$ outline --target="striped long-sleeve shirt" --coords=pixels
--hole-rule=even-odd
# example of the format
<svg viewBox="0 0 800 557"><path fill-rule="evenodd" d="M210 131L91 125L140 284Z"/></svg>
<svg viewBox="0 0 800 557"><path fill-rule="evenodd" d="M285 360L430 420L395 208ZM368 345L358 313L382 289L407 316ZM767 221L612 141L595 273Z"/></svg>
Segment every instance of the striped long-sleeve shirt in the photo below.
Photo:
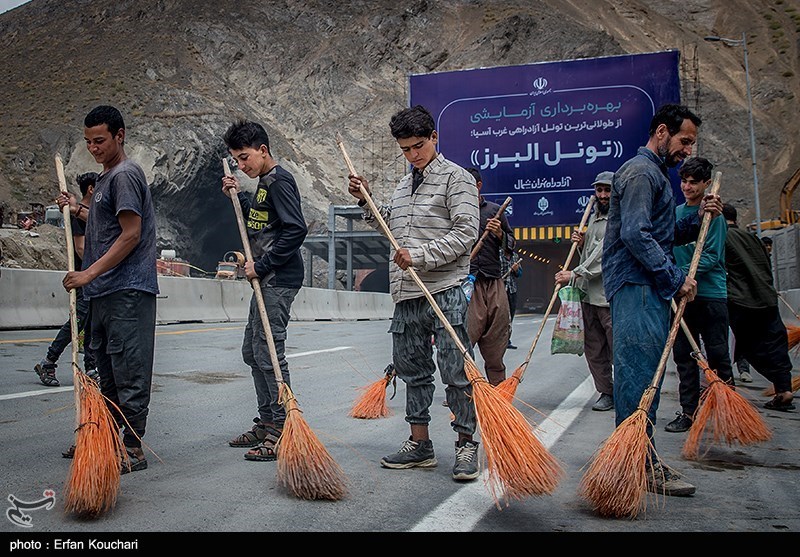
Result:
<svg viewBox="0 0 800 557"><path fill-rule="evenodd" d="M473 176L440 154L423 169L424 180L412 194L412 173L407 174L399 183L388 205L378 207L393 236L401 248L408 248L412 261L412 266L427 289L433 294L459 284L468 273L470 252L477 239L479 223L478 191ZM408 272L404 271L392 262L390 266L390 290L394 302L421 297L423 293ZM364 220L373 227L382 231L378 222L369 209L365 207ZM391 249L390 260L395 256Z"/></svg>

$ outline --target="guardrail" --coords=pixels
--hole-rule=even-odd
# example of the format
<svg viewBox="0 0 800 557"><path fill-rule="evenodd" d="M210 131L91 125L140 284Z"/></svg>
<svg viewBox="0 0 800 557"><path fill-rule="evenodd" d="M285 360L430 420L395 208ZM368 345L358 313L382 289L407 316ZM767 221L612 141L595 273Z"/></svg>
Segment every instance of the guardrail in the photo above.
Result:
<svg viewBox="0 0 800 557"><path fill-rule="evenodd" d="M158 276L160 293L157 302L157 324L187 322L234 322L247 320L252 289L248 281ZM0 273L0 329L49 328L59 327L68 319L69 297L61 284L65 271L53 271L5 268ZM291 318L300 321L323 320L366 320L391 318L394 307L390 294L367 292L347 292L307 287L302 287L294 303Z"/></svg>

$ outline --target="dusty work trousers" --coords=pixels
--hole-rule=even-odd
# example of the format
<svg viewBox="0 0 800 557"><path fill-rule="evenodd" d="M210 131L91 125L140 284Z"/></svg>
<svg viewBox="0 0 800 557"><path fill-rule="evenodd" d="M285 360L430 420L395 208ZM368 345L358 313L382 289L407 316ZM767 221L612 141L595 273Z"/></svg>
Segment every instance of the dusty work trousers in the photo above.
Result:
<svg viewBox="0 0 800 557"><path fill-rule="evenodd" d="M255 295L251 299L247 324L245 330L242 348L243 361L251 367L257 399L259 417L262 422L281 426L285 422L286 412L279 399L279 386L276 378L267 340ZM291 307L299 289L270 286L264 281L260 283L282 379L287 386L291 387L288 365L285 355L285 343Z"/></svg>
<svg viewBox="0 0 800 557"><path fill-rule="evenodd" d="M496 386L505 379L506 368L503 360L510 336L510 313L508 303L508 297L503 280L499 278L493 279L479 277L476 281L474 291L469 306L467 323L470 343L473 347L477 344L485 364L486 377L490 384Z"/></svg>
<svg viewBox="0 0 800 557"><path fill-rule="evenodd" d="M610 307L598 306L583 302L582 307L584 326L584 354L597 391L602 394L613 396L613 333Z"/></svg>
<svg viewBox="0 0 800 557"><path fill-rule="evenodd" d="M131 448L140 447L145 432L151 394L155 339L156 295L136 290L127 289L90 300L91 327L91 348L95 354L102 394L110 401L109 406L123 432L124 446ZM114 405L122 411L123 416L119 416Z"/></svg>
<svg viewBox="0 0 800 557"><path fill-rule="evenodd" d="M696 299L686 304L683 318L693 336L696 343L702 342L704 351L709 365L716 372L720 379L730 384L734 383L728 343L728 314L726 299ZM697 362L692 355L691 345L683 331L679 330L674 342L673 355L679 378L679 398L683 413L693 416L699 405L701 378L701 373Z"/></svg>
<svg viewBox="0 0 800 557"><path fill-rule="evenodd" d="M613 328L614 391L615 415L615 425L618 426L636 411L640 404L644 392L650 385L653 379L666 344L670 325L670 302L661 298L653 286L625 283L610 299ZM645 430L655 448L653 433L664 375L662 374L647 413L649 420Z"/></svg>
<svg viewBox="0 0 800 557"><path fill-rule="evenodd" d="M776 392L791 392L791 372L793 368L788 347L788 335L777 306L766 308L748 308L728 302L730 326L735 338L735 360L746 359L752 367L772 383Z"/></svg>
<svg viewBox="0 0 800 557"><path fill-rule="evenodd" d="M435 388L434 381L437 363L444 384L447 402L454 418L451 424L456 433L472 436L477 426L475 408L472 399L472 386L464 370L465 359L441 321L435 314L426 297L415 298L401 301L396 304L389 331L392 335L393 347L393 361L397 375L406 385L406 422L412 425L427 425L431 422L430 409ZM459 285L434 294L434 299L472 359L473 353L469 345L466 323L467 315L467 300ZM433 359L432 335L436 348L436 363Z"/></svg>

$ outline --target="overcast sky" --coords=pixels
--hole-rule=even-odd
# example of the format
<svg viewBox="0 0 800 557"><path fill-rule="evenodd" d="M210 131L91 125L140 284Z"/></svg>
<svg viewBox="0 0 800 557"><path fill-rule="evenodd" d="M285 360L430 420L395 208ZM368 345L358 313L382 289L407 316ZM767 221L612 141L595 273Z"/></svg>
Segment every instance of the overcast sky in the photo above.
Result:
<svg viewBox="0 0 800 557"><path fill-rule="evenodd" d="M29 0L0 0L0 13L5 12L15 7L27 2Z"/></svg>

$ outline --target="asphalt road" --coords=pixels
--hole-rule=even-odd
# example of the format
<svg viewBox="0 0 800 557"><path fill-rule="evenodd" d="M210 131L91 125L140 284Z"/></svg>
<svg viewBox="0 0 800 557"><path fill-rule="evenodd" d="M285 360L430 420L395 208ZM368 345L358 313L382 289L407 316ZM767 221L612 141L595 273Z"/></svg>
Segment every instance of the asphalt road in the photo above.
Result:
<svg viewBox="0 0 800 557"><path fill-rule="evenodd" d="M698 487L690 498L650 498L645 512L634 519L601 518L578 493L578 484L596 448L614 432L614 412L593 412L590 408L597 396L582 356L549 354L553 316L547 324L516 394L515 406L537 427L537 436L564 468L565 475L552 494L496 505L484 479L462 485L451 480L455 435L449 426L449 410L441 405L445 390L438 382L432 412L431 433L440 466L433 469L390 470L379 467L380 457L395 452L409 433L404 418L405 389L401 381L389 404L392 416L371 420L352 419L347 415L361 388L380 378L392 352L387 321L291 322L287 342L292 386L304 419L348 477L348 495L338 502L301 500L284 490L277 482L276 464L245 461L242 449L228 447L228 439L250 427L256 408L252 379L240 356L243 323L169 325L157 327L155 374L147 433L149 469L122 476L116 508L94 520L81 520L63 512L63 492L71 462L60 455L73 441L74 406L67 352L58 366L61 388L43 387L31 368L43 355L56 330L0 330L0 489L2 496L30 502L42 499L44 490L54 490L56 502L53 508L29 510L30 528L20 527L9 518L10 502L0 530L9 541L38 535L46 544L69 533L75 538L95 533L122 534L128 539L139 533L319 532L372 533L441 532L515 533L800 532L800 414L764 410L766 379L754 372L754 383L739 386L774 432L771 441L751 446L702 445L707 451L696 461L685 460L680 453L687 434L666 433L662 428L677 412L677 377L672 362L667 366L655 438L660 456ZM518 315L514 323L514 341L520 349L507 351L508 374L522 363L541 321L541 315ZM253 551L262 551L257 541L238 539ZM180 539L188 544L205 538L186 536Z"/></svg>

